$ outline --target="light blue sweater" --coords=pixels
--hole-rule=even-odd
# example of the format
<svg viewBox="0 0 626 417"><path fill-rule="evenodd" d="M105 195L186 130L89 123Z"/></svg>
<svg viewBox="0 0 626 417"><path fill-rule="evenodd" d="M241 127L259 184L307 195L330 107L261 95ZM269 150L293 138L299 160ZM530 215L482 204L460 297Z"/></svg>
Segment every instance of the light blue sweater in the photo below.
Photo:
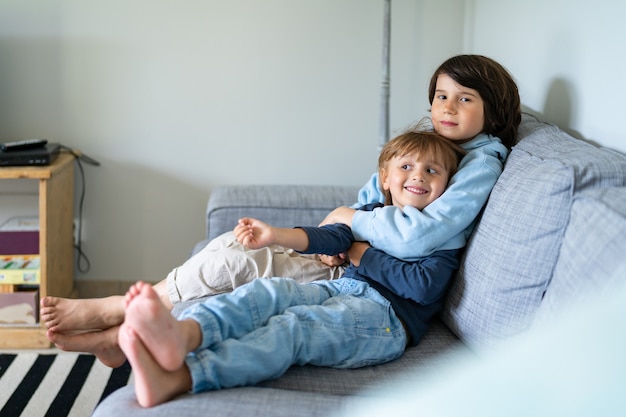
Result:
<svg viewBox="0 0 626 417"><path fill-rule="evenodd" d="M486 201L502 170L508 151L499 138L481 134L470 141L461 145L468 153L461 160L458 171L451 179L449 185L444 194L421 211L412 207L405 207L403 211L393 206L386 206L370 211L357 211L352 218L352 231L356 240L369 242L372 246L394 257L409 261L432 254L434 251L457 249L464 247L474 226L475 220ZM385 200L380 190L378 174L374 174L359 192L357 206Z"/></svg>

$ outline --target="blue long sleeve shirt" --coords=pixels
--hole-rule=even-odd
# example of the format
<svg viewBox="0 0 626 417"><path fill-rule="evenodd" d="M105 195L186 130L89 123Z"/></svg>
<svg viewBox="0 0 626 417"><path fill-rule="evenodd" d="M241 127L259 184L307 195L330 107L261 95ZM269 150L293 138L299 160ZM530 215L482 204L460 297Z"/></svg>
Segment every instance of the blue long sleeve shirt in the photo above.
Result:
<svg viewBox="0 0 626 417"><path fill-rule="evenodd" d="M452 276L459 266L459 250L447 250L437 251L428 256L417 259L411 262L402 261L374 248L370 248L365 251L358 267L352 264L346 269L342 277L355 279L367 282L389 301L398 317L402 320L408 333L410 346L417 345L425 333L433 317L441 310L443 296ZM349 227L344 224L334 224L320 227L302 227L309 237L309 246L305 253L334 255L346 252L355 240Z"/></svg>
<svg viewBox="0 0 626 417"><path fill-rule="evenodd" d="M475 223L476 219L503 169L503 164L508 154L508 150L501 142L499 138L484 134L480 134L472 140L461 145L468 152L461 160L457 173L451 178L448 188L441 196L421 211L412 207L406 207L402 210L393 206L386 206L370 211L357 211L352 218L351 230L356 241L367 241L372 246L385 252L390 255L407 261L416 260L439 250L459 249L464 247ZM383 201L384 197L380 190L378 174L374 174L369 181L359 192L358 202L353 208L370 203Z"/></svg>

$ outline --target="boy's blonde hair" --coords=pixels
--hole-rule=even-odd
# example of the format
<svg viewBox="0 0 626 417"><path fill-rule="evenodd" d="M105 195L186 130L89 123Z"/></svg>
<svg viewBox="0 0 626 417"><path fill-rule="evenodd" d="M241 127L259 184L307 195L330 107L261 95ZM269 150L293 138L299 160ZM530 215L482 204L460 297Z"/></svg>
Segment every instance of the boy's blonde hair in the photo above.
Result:
<svg viewBox="0 0 626 417"><path fill-rule="evenodd" d="M464 150L456 144L435 132L425 131L408 131L398 136L386 143L381 152L378 159L378 164L379 178L383 178L383 172L387 167L388 163L395 157L400 157L412 153L418 154L422 157L429 157L433 160L442 164L448 173L450 179L455 173L457 169L460 157L465 154ZM392 205L392 198L389 190L381 190L385 198L385 205Z"/></svg>

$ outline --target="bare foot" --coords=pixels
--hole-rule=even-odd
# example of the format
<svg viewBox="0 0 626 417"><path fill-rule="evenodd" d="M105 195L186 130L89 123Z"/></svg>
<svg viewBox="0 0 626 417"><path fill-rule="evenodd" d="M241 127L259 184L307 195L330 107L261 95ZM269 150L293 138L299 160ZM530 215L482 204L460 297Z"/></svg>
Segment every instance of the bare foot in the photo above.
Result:
<svg viewBox="0 0 626 417"><path fill-rule="evenodd" d="M190 390L192 386L190 372L184 364L175 371L167 371L160 367L148 351L134 330L129 325L122 325L119 334L119 345L128 358L133 370L136 396L140 405L144 407L151 407L167 401L178 395Z"/></svg>
<svg viewBox="0 0 626 417"><path fill-rule="evenodd" d="M104 364L112 368L116 368L124 364L127 359L118 344L119 325L102 331L93 331L78 333L59 333L48 330L46 334L49 340L53 343L60 349L66 351L81 352L85 352L93 354Z"/></svg>
<svg viewBox="0 0 626 417"><path fill-rule="evenodd" d="M123 296L113 296L104 298L84 299L71 299L48 296L43 298L40 303L40 316L46 327L53 332L70 332L82 330L103 330L121 324L124 318L124 311Z"/></svg>
<svg viewBox="0 0 626 417"><path fill-rule="evenodd" d="M141 294L141 289L149 285L144 282L140 281L130 286L125 295L125 308L128 308L132 300L136 297Z"/></svg>
<svg viewBox="0 0 626 417"><path fill-rule="evenodd" d="M138 282L129 289L126 295L126 305L127 303L125 325L133 329L159 366L168 371L173 371L178 369L183 365L186 354L197 347L201 337L199 327L196 322L179 321L174 318L160 300L159 296L148 283ZM192 342L185 328L190 325L197 326L198 333Z"/></svg>

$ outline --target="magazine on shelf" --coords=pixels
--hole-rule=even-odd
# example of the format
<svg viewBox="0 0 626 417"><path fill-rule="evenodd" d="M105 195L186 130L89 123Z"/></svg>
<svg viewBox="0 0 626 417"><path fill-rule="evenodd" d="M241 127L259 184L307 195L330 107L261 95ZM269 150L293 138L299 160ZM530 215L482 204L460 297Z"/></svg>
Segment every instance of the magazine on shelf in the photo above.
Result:
<svg viewBox="0 0 626 417"><path fill-rule="evenodd" d="M39 284L40 280L40 259L39 255L0 255L0 285L5 284Z"/></svg>

